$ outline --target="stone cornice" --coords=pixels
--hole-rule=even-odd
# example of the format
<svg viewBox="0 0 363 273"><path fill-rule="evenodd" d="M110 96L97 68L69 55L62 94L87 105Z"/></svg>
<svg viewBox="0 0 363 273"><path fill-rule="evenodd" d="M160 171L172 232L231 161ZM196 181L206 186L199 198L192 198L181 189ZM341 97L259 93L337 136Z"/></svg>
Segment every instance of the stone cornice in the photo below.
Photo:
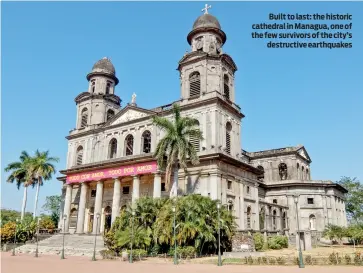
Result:
<svg viewBox="0 0 363 273"><path fill-rule="evenodd" d="M152 118L152 116L156 115L165 116L172 113L172 108L160 112L156 112L149 110L151 114L148 116L143 117L120 123L114 125L110 125L106 127L103 125L100 127L93 129L81 132L66 136L65 138L69 140L74 139L85 136L90 135L96 134L104 131L131 124L137 122L148 120ZM181 106L181 111L182 111L198 107L216 103L216 104L228 109L233 113L237 115L238 118L244 118L245 116L231 105L222 99L218 97L198 101ZM119 112L117 115L118 116Z"/></svg>
<svg viewBox="0 0 363 273"><path fill-rule="evenodd" d="M270 184L261 184L263 185L262 187L266 189L270 189L282 187L294 187L299 186L312 188L310 187L329 187L336 188L342 192L345 193L349 192L345 189L345 188L338 184L334 183L326 183L322 182L316 183L307 181L301 182L296 182L298 181L294 182L290 182L286 183L286 182Z"/></svg>

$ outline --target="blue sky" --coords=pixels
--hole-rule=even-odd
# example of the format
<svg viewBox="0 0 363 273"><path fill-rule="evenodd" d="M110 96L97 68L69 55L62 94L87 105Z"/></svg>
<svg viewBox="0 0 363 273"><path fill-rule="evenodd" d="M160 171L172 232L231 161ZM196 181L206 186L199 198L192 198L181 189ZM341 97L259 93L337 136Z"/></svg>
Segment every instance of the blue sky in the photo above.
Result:
<svg viewBox="0 0 363 273"><path fill-rule="evenodd" d="M110 57L115 66L120 82L115 91L123 101L123 105L130 101L133 92L137 93L137 102L140 107L150 108L169 103L180 98L179 79L177 64L189 46L186 39L195 19L201 14L204 2L22 2L2 2L2 164L2 207L20 209L22 194L14 185L4 182L7 176L3 169L10 162L18 160L21 151L50 150L51 155L61 157L56 170L64 170L67 150L66 134L75 127L76 115L75 97L87 89L86 75L97 60L105 56ZM212 2L210 13L218 18L227 36L224 51L233 57L239 69L236 74L236 100L245 115L242 125L242 147L248 151L252 151L304 144L313 161L311 167L312 179L338 180L342 176L356 177L362 181L363 175L362 152L363 126L363 76L362 72L363 56L363 20L359 13L363 7L363 3L353 2ZM251 39L251 24L267 21L269 12L300 13L349 13L353 15L353 49L267 49L263 40ZM40 192L40 208L46 196L60 193L61 184L55 179L46 182ZM27 210L32 211L35 191L30 189Z"/></svg>

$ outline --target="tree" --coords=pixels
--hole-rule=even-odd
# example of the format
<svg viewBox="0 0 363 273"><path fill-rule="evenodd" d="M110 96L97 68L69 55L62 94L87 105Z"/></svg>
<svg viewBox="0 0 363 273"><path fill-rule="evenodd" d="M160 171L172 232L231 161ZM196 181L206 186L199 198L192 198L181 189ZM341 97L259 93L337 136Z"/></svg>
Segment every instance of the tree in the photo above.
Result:
<svg viewBox="0 0 363 273"><path fill-rule="evenodd" d="M203 139L202 132L197 127L199 123L197 119L186 117L181 117L180 109L179 105L175 104L173 106L173 121L171 121L165 117L153 116L153 123L165 132L165 136L161 139L157 145L154 155L158 162L159 168L163 169L165 162L164 157L167 156L166 165L166 186L169 190L171 175L173 172L174 180L170 196L177 196L177 189L179 165L186 171L188 158L192 165L200 164L196 149L190 141L191 137L192 138L198 141Z"/></svg>
<svg viewBox="0 0 363 273"><path fill-rule="evenodd" d="M342 240L342 238L346 236L347 232L345 227L342 227L337 225L329 224L325 229L323 232L323 236L331 240L331 241L335 239L341 244Z"/></svg>
<svg viewBox="0 0 363 273"><path fill-rule="evenodd" d="M105 242L108 248L117 252L121 252L125 248L129 248L130 244L132 220L133 218L134 236L134 247L147 249L150 252L167 253L174 246L173 229L173 221L174 215L172 211L172 206L176 205L176 238L178 247L191 247L196 250L201 254L207 254L216 253L218 246L218 232L217 201L200 195L190 195L177 198L177 200L161 198L155 199L148 197L143 197L137 200L133 208L131 204L117 217L110 230L105 236ZM228 211L226 207L222 206L220 210L221 244L221 249L231 249L231 239L236 229L235 217ZM135 216L131 215L134 210Z"/></svg>
<svg viewBox="0 0 363 273"><path fill-rule="evenodd" d="M346 205L346 212L349 219L352 220L356 223L362 222L363 220L363 184L362 184L355 178L346 177L342 177L337 183L344 187L349 192L345 195L346 199L345 203Z"/></svg>
<svg viewBox="0 0 363 273"><path fill-rule="evenodd" d="M35 218L36 217L38 201L39 193L40 186L43 185L43 180L49 180L52 178L52 174L56 174L55 166L51 163L56 162L60 160L56 157L49 157L49 151L41 152L38 151L40 150L36 150L35 155L31 160L31 164L32 172L34 180L33 187L36 185L36 192L35 199L34 212L33 217Z"/></svg>
<svg viewBox="0 0 363 273"><path fill-rule="evenodd" d="M61 196L57 195L52 195L54 196L47 196L46 199L45 203L42 207L45 211L49 212L54 223L56 225L58 224L60 212L61 202Z"/></svg>
<svg viewBox="0 0 363 273"><path fill-rule="evenodd" d="M9 163L5 169L5 172L11 172L7 179L7 182L12 183L16 180L16 185L19 190L22 185L24 188L23 199L21 213L21 222L24 218L27 200L27 190L28 186L32 184L33 180L32 173L32 164L31 166L32 159L26 151L22 151L20 157L20 161L16 162Z"/></svg>

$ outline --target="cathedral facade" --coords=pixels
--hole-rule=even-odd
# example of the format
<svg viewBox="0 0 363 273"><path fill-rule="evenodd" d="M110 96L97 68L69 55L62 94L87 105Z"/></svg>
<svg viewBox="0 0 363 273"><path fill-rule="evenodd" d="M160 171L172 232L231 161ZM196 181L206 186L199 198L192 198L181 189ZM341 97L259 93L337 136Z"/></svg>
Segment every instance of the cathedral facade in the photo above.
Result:
<svg viewBox="0 0 363 273"><path fill-rule="evenodd" d="M125 107L121 107L121 99L115 94L118 81L114 66L108 58L104 58L95 63L91 71L87 76L89 90L80 94L75 98L77 113L76 128L70 131L68 137L67 168L60 172L64 175L58 178L63 184L62 219L65 214L65 226L60 220L60 227L63 231L73 233L104 233L110 228L112 223L126 205L143 196L158 198L170 196L165 186L164 173L159 169L153 156L157 143L163 136L164 132L152 125L152 117L156 115L172 119L172 104L178 104L183 115L197 119L204 138L202 141L190 139L198 152L200 164L188 168L186 173L181 169L178 174L178 195L199 194L222 202L234 215L240 231L250 230L291 235L296 235L299 226L299 231L314 231L321 232L328 223L347 226L344 198L346 190L339 185L329 181L312 180L310 166L311 160L304 146L289 147L255 152L246 152L241 146L241 128L244 115L235 100L235 74L237 67L231 56L223 53L223 46L228 39L217 19L207 12L196 19L187 39L192 51L185 54L178 63L181 84L180 100L152 109L145 109L136 104L136 94Z"/></svg>

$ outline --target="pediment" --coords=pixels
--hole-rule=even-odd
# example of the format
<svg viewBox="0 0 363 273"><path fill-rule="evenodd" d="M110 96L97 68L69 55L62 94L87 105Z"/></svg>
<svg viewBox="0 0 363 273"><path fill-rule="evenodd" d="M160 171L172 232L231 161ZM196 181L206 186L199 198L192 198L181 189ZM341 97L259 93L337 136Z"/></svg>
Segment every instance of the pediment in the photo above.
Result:
<svg viewBox="0 0 363 273"><path fill-rule="evenodd" d="M152 111L137 107L133 106L127 106L114 116L106 125L114 125L131 121L146 117L151 115L155 113Z"/></svg>
<svg viewBox="0 0 363 273"><path fill-rule="evenodd" d="M111 123L111 125L113 125L126 122L133 120L134 120L148 116L150 114L148 114L144 112L139 111L132 109L128 109L128 110Z"/></svg>
<svg viewBox="0 0 363 273"><path fill-rule="evenodd" d="M308 154L305 148L303 147L302 147L297 151L299 155L308 161L312 162L311 161L310 156Z"/></svg>

